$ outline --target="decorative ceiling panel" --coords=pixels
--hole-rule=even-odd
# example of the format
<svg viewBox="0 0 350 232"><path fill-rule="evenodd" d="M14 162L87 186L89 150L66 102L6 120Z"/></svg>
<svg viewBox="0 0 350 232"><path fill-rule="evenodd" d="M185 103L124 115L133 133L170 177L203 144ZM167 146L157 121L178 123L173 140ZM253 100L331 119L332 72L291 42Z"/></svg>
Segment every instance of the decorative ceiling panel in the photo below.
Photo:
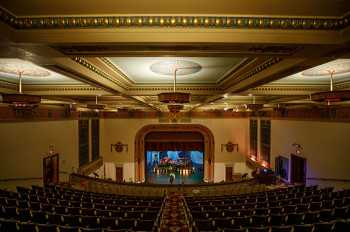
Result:
<svg viewBox="0 0 350 232"><path fill-rule="evenodd" d="M333 76L334 84L343 82L350 81L350 59L338 59L306 70L305 70L290 76L285 77L279 80L270 83L267 85L322 85L326 85L330 83L330 76L333 71Z"/></svg>
<svg viewBox="0 0 350 232"><path fill-rule="evenodd" d="M180 84L216 84L225 78L230 72L233 69L246 59L243 58L231 57L109 57L108 60L112 64L135 84L171 84L174 80L174 69L175 67L179 69L177 73L177 82Z"/></svg>
<svg viewBox="0 0 350 232"><path fill-rule="evenodd" d="M17 59L0 59L0 80L5 81L12 83L19 83L19 75L22 75L22 84L37 85L35 84L41 85L45 84L46 85L52 84L53 85L82 84L82 83L73 79L53 71L47 69L25 60Z"/></svg>

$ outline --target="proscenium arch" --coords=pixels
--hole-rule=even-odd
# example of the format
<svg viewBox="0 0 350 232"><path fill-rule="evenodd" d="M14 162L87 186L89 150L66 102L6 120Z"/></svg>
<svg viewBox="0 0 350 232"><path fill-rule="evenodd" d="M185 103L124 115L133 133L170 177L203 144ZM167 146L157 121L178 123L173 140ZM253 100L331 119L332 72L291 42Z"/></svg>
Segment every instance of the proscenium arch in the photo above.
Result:
<svg viewBox="0 0 350 232"><path fill-rule="evenodd" d="M204 181L209 182L213 182L214 178L214 154L215 148L214 137L211 131L206 127L202 125L198 124L151 124L145 126L138 131L135 138L135 182L145 182L145 136L151 132L197 132L201 133L204 139Z"/></svg>

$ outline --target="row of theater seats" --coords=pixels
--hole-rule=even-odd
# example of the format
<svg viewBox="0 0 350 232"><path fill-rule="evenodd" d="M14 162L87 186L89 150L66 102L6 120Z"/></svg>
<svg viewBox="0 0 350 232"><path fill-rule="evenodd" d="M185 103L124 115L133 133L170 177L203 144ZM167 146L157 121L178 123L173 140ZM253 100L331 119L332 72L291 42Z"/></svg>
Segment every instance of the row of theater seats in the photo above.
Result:
<svg viewBox="0 0 350 232"><path fill-rule="evenodd" d="M43 188L34 186L30 189L18 187L16 192L12 192L4 190L0 190L0 232L15 231L39 232L44 231L50 232L53 231L94 231L156 231L159 226L160 216L164 199L160 197L125 196L119 195L94 193L62 188L55 186Z"/></svg>
<svg viewBox="0 0 350 232"><path fill-rule="evenodd" d="M196 231L288 231L305 232L310 231L350 231L350 191L348 190L334 192L332 188L319 189L315 186L308 187L302 186L291 187L258 193L234 196L220 196L207 198L189 197L186 198L187 209L190 214L190 218Z"/></svg>

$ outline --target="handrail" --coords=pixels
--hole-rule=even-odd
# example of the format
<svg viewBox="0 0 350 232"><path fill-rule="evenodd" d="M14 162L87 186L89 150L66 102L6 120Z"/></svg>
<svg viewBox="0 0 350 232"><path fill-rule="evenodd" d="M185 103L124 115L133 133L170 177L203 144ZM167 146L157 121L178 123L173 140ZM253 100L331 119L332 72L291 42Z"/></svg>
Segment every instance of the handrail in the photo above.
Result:
<svg viewBox="0 0 350 232"><path fill-rule="evenodd" d="M235 182L227 182L209 183L189 184L162 184L146 183L142 183L142 186L161 187L174 187L178 188L189 187L193 187L210 186L214 186L229 185L243 183L250 183L255 181L255 179L246 179L248 180L243 180ZM84 175L80 173L72 173L71 176L75 177L84 178L98 182L102 182L107 183L122 185L140 186L140 183L130 182L118 182L111 180L95 178Z"/></svg>
<svg viewBox="0 0 350 232"><path fill-rule="evenodd" d="M70 175L70 185L78 189L86 191L104 193L111 193L123 195L142 195L147 194L151 196L162 196L175 192L183 194L187 196L193 196L230 195L241 194L264 191L266 186L262 184L256 184L256 179L244 180L239 182L221 183L209 183L193 185L194 184L184 184L178 185L164 184L132 183L120 183L110 180L94 178L75 173Z"/></svg>
<svg viewBox="0 0 350 232"><path fill-rule="evenodd" d="M305 179L310 180L325 181L340 182L350 182L350 179L346 179L330 178L325 178L319 177L321 178L315 177L309 177Z"/></svg>
<svg viewBox="0 0 350 232"><path fill-rule="evenodd" d="M78 169L78 173L84 175L88 175L95 171L103 165L103 159L102 157L98 157L100 158L96 160L82 166Z"/></svg>

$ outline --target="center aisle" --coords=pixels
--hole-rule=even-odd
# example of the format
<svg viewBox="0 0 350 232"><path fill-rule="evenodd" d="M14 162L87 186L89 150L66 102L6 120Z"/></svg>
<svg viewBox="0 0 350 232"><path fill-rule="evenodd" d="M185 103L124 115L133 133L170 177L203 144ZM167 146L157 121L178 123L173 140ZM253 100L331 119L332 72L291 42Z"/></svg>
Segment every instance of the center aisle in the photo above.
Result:
<svg viewBox="0 0 350 232"><path fill-rule="evenodd" d="M163 212L163 215L161 219L161 231L164 232L188 232L189 228L186 219L186 214L184 204L184 199L182 195L177 193L173 193L168 196L167 196Z"/></svg>

